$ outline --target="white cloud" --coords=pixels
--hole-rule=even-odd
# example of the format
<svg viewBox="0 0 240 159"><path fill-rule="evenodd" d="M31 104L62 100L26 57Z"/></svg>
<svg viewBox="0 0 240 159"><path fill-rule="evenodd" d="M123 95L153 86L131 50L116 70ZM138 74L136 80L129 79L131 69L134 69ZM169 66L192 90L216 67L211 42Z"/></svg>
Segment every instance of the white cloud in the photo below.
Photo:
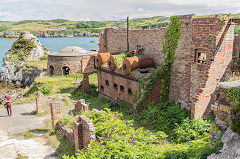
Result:
<svg viewBox="0 0 240 159"><path fill-rule="evenodd" d="M195 13L198 15L212 14L225 13L240 13L239 5L240 7L240 1L234 0L177 0L179 1L173 0L0 0L0 20L8 20L17 21L25 19L51 19L62 18L72 20L97 20L122 19L129 15L131 19L137 17L158 16L169 16L179 14L186 14Z"/></svg>

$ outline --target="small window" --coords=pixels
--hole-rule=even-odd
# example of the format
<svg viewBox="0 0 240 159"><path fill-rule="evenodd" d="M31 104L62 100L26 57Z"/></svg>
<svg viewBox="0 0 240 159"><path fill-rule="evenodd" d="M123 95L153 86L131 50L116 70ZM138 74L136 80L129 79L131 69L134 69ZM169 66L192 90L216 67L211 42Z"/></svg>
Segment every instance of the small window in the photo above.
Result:
<svg viewBox="0 0 240 159"><path fill-rule="evenodd" d="M114 83L114 89L118 89L118 87L116 83Z"/></svg>
<svg viewBox="0 0 240 159"><path fill-rule="evenodd" d="M207 62L207 58L206 53L202 52L198 50L196 50L195 53L195 62L200 63L206 63Z"/></svg>
<svg viewBox="0 0 240 159"><path fill-rule="evenodd" d="M109 86L109 81L107 79L105 82L106 87L107 86Z"/></svg>
<svg viewBox="0 0 240 159"><path fill-rule="evenodd" d="M101 91L104 91L104 86L102 84L100 88L101 88Z"/></svg>
<svg viewBox="0 0 240 159"><path fill-rule="evenodd" d="M131 95L132 95L132 91L129 87L128 89L128 94Z"/></svg>
<svg viewBox="0 0 240 159"><path fill-rule="evenodd" d="M120 89L121 90L119 91L124 92L124 88L121 84Z"/></svg>

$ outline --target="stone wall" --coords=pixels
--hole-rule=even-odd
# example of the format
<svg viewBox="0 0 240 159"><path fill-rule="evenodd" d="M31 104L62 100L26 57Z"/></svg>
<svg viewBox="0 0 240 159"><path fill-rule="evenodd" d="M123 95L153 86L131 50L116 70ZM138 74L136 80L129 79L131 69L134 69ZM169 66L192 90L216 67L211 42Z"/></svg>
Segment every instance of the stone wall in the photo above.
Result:
<svg viewBox="0 0 240 159"><path fill-rule="evenodd" d="M95 141L95 129L93 125L93 124L90 119L86 118L84 115L80 115L79 117L79 121L74 123L74 133L75 149L76 153L79 149L82 149L90 147L90 143Z"/></svg>
<svg viewBox="0 0 240 159"><path fill-rule="evenodd" d="M82 99L78 101L75 105L75 109L80 112L87 111L88 111L88 105L86 104L84 99Z"/></svg>
<svg viewBox="0 0 240 159"><path fill-rule="evenodd" d="M234 24L228 25L228 18L222 21L221 21L217 17L213 18L198 18L193 21L193 51L192 55L193 59L191 69L191 85L192 83L191 89L192 113L192 117L197 118L207 114L210 110L210 105L211 95L215 90L223 75L232 59L233 50L234 30ZM199 63L195 60L196 58L196 48L206 53L207 57L206 63ZM218 51L216 52L216 48ZM219 27L222 26L222 28Z"/></svg>
<svg viewBox="0 0 240 159"><path fill-rule="evenodd" d="M98 81L99 95L105 97L112 99L124 99L131 104L133 104L134 97L133 94L135 91L139 91L138 83L137 80L128 76L118 73L103 69L102 69L98 71Z"/></svg>
<svg viewBox="0 0 240 159"><path fill-rule="evenodd" d="M80 85L73 91L76 92L80 92L88 94L90 94L89 79L89 75L87 74L82 74L84 75L83 79L80 83Z"/></svg>
<svg viewBox="0 0 240 159"><path fill-rule="evenodd" d="M231 62L233 50L234 30L234 24L228 25L229 17L221 20L217 17L211 17L197 18L193 15L187 15L185 16L180 16L181 24L181 34L179 39L177 48L175 53L176 59L172 65L170 88L169 96L171 100L173 100L181 104L181 106L192 111L192 117L199 117L207 114L210 110L210 105L211 95L215 90L217 86ZM134 50L138 45L144 48L144 54L148 55L154 59L155 66L161 66L164 60L164 56L162 52L162 41L164 38L164 29L157 30L130 30L130 50ZM126 41L126 30L106 29L100 37L100 52L109 52L113 53L120 52L125 52L127 48ZM104 86L104 93L100 89L100 94L104 96L110 96L115 98L119 98L119 92L105 89L104 83L106 79L111 79L111 81L121 79L115 75L101 72L99 79L99 87ZM199 52L205 54L204 59L203 63L198 61L202 54L198 55ZM136 90L138 88L136 83L132 88ZM158 85L156 89L160 89L160 85ZM127 102L130 97L126 96ZM121 81L125 81L126 79L118 80Z"/></svg>
<svg viewBox="0 0 240 159"><path fill-rule="evenodd" d="M162 41L164 34L164 30L166 29L158 29L154 30L130 30L129 35L129 42L130 50L134 50L139 46L145 49L143 50L144 55L147 55L154 59L154 62L156 66L160 66L162 65L164 60L164 56L162 52ZM127 31L125 30L118 30L110 28L104 30L104 31L100 37L99 44L99 52L109 52L114 53L118 52L123 53L127 50Z"/></svg>
<svg viewBox="0 0 240 159"><path fill-rule="evenodd" d="M44 96L39 90L36 95L36 109L37 113L41 113L45 111L44 100Z"/></svg>
<svg viewBox="0 0 240 159"><path fill-rule="evenodd" d="M63 56L50 56L49 54L48 59L48 74L50 74L50 67L52 66L54 68L53 73L55 75L63 75L63 70L61 69L65 66L69 67L70 68L70 72L68 73L73 74L79 72L81 69L81 61L82 57L78 56L67 57Z"/></svg>
<svg viewBox="0 0 240 159"><path fill-rule="evenodd" d="M173 62L171 70L170 89L169 95L170 99L176 101L176 102L181 104L181 106L189 110L190 108L190 88L191 84L190 80L191 72L191 57L192 29L192 24L191 22L193 18L193 15L185 15L187 16L182 16L180 17L181 23L181 34L178 41L178 45L175 54L176 58L177 59Z"/></svg>
<svg viewBox="0 0 240 159"><path fill-rule="evenodd" d="M59 131L65 136L67 140L71 142L73 144L75 144L74 138L74 134L73 130L64 125L60 124L57 124L56 126Z"/></svg>
<svg viewBox="0 0 240 159"><path fill-rule="evenodd" d="M96 72L95 69L95 58L96 54L94 54L92 55L74 56L58 56L54 55L54 56L49 55L48 58L48 62L47 66L48 70L48 74L51 74L50 68L51 66L54 68L53 73L55 75L63 75L63 70L61 69L65 66L69 67L70 69L70 70L69 74L82 73L89 73Z"/></svg>
<svg viewBox="0 0 240 159"><path fill-rule="evenodd" d="M51 103L50 102L51 114L52 126L54 129L57 123L58 123L61 112L60 108L61 110L61 102L55 101Z"/></svg>

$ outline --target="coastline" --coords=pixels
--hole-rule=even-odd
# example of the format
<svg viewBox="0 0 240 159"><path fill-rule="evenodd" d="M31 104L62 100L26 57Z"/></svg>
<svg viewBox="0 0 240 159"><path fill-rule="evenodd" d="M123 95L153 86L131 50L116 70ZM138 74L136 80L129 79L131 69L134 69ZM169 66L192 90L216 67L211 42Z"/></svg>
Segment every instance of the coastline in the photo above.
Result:
<svg viewBox="0 0 240 159"><path fill-rule="evenodd" d="M79 34L63 35L42 35L38 36L40 35L34 35L38 38L68 38L83 37L98 37L101 35L99 34L90 34L82 33L84 34ZM6 33L0 33L0 38L7 39L15 39L19 38L20 33L10 33L4 34Z"/></svg>

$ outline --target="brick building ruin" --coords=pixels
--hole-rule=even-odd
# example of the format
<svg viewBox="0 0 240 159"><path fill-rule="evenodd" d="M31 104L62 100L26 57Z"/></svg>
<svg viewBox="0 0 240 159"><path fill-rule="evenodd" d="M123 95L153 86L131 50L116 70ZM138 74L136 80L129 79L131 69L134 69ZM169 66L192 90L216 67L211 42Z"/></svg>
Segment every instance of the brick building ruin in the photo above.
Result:
<svg viewBox="0 0 240 159"><path fill-rule="evenodd" d="M97 53L95 52L89 51L80 47L73 46L62 49L60 52L50 53L48 56L48 62L47 66L48 74L53 75L65 75L79 73L86 73L93 72L95 71L94 62L95 57Z"/></svg>
<svg viewBox="0 0 240 159"><path fill-rule="evenodd" d="M239 56L239 44L237 36L234 41L234 24L239 23L239 19L231 19L227 17L223 18L215 17L197 17L194 15L186 15L184 16L180 16L181 26L181 33L175 54L177 58L173 61L170 83L170 90L169 95L171 100L181 104L182 107L191 111L193 117L197 118L207 114L209 110L211 102L211 97L221 79L233 70L232 63L238 63ZM98 72L99 95L112 99L124 99L133 105L134 101L134 92L139 90L139 85L137 77L124 73L124 68L118 69L111 69L110 62L109 66L101 67ZM130 50L138 50L142 51L143 55L149 57L153 60L154 67L149 67L144 70L148 73L141 73L141 69L136 69L134 70L140 72L140 76L147 76L152 68L153 69L160 67L164 61L164 55L162 52L165 27L160 29L148 30L129 30L129 42ZM109 28L104 30L100 37L99 49L99 53L102 53L101 58L106 60L101 61L103 64L109 62L110 58L113 55L120 53L124 53L127 49L127 30L118 30ZM161 79L158 79L150 94L149 100L157 103L160 96ZM238 69L240 68L236 68L235 73ZM237 56L232 57L237 54Z"/></svg>

